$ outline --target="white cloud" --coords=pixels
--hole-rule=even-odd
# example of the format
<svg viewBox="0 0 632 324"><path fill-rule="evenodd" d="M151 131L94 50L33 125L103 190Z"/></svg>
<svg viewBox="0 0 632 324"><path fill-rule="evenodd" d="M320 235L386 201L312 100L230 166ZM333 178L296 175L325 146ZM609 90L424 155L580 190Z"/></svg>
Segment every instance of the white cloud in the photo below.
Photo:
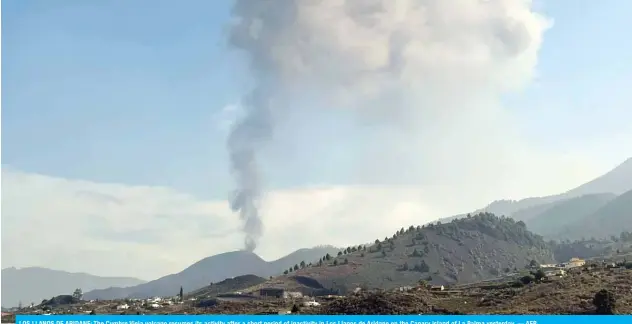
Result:
<svg viewBox="0 0 632 324"><path fill-rule="evenodd" d="M242 248L243 239L238 218L230 212L226 201L204 201L168 188L131 186L65 179L22 172L10 169L2 169L2 263L6 266L42 266L71 271L81 271L101 275L126 275L149 279L175 272L206 256ZM330 187L268 192L263 208L266 226L264 236L258 251L263 257L271 259L281 256L297 248L324 244L345 245L361 243L386 235L407 224L422 223L437 215L423 206L415 189L405 189Z"/></svg>
<svg viewBox="0 0 632 324"><path fill-rule="evenodd" d="M130 186L59 178L2 168L2 262L4 266L42 266L70 271L82 271L99 275L122 275L150 279L177 272L203 257L242 248L243 238L238 217L230 212L227 201L206 201L165 187ZM366 242L389 235L403 226L425 223L432 220L481 207L492 199L505 198L504 192L489 185L463 183L458 186L407 187L403 186L339 186L271 191L264 197L262 211L264 234L257 251L265 259L275 259L297 248L326 244L344 246ZM531 168L543 171L538 187L547 189L536 194L556 193L586 181L604 171L603 167L589 168L577 163L567 164L568 160L549 160L550 164L531 164Z"/></svg>

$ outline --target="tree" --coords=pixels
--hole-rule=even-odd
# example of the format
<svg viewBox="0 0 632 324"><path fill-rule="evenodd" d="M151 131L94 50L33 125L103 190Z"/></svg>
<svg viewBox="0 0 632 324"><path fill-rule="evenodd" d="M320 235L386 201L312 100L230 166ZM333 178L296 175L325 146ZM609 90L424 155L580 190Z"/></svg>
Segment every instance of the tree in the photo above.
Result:
<svg viewBox="0 0 632 324"><path fill-rule="evenodd" d="M79 288L77 288L73 293L73 295L72 293L73 298L80 300L81 299L83 294L82 295L82 290Z"/></svg>
<svg viewBox="0 0 632 324"><path fill-rule="evenodd" d="M332 257L331 256L328 252L325 257L325 258L327 261L331 260Z"/></svg>
<svg viewBox="0 0 632 324"><path fill-rule="evenodd" d="M306 265L305 261L301 261L300 266L301 270L302 269L306 267Z"/></svg>
<svg viewBox="0 0 632 324"><path fill-rule="evenodd" d="M539 281L545 277L546 277L546 275L545 273L541 268L534 273L534 277L536 281Z"/></svg>
<svg viewBox="0 0 632 324"><path fill-rule="evenodd" d="M344 259L344 264L348 264L349 262L347 258Z"/></svg>
<svg viewBox="0 0 632 324"><path fill-rule="evenodd" d="M288 272L292 272L293 270L293 269L291 266L288 270Z"/></svg>
<svg viewBox="0 0 632 324"><path fill-rule="evenodd" d="M532 259L529 264L529 267L533 268L537 268L539 265L537 261Z"/></svg>
<svg viewBox="0 0 632 324"><path fill-rule="evenodd" d="M380 243L379 239L376 239L375 242L375 244L379 244Z"/></svg>
<svg viewBox="0 0 632 324"><path fill-rule="evenodd" d="M334 266L338 265L338 260L334 260L333 264Z"/></svg>
<svg viewBox="0 0 632 324"><path fill-rule="evenodd" d="M286 275L290 272L287 270L286 270L282 273Z"/></svg>
<svg viewBox="0 0 632 324"><path fill-rule="evenodd" d="M535 280L533 276L527 275L528 276L523 276L520 280L521 283L526 285L534 281Z"/></svg>
<svg viewBox="0 0 632 324"><path fill-rule="evenodd" d="M340 250L337 255L337 256L341 256L343 254Z"/></svg>
<svg viewBox="0 0 632 324"><path fill-rule="evenodd" d="M596 308L596 314L609 315L614 314L615 306L616 306L616 302L615 298L611 292L605 289L603 289L596 293L593 299L593 304Z"/></svg>
<svg viewBox="0 0 632 324"><path fill-rule="evenodd" d="M430 271L429 267L425 261L426 260L422 260L419 264L415 265L413 269L415 271L425 273L423 272L428 272Z"/></svg>
<svg viewBox="0 0 632 324"><path fill-rule="evenodd" d="M297 265L296 263L293 269L295 271L299 269L298 263Z"/></svg>
<svg viewBox="0 0 632 324"><path fill-rule="evenodd" d="M179 298L181 302L183 299L183 288L181 285L179 292Z"/></svg>
<svg viewBox="0 0 632 324"><path fill-rule="evenodd" d="M292 306L291 313L296 313L300 312L300 307L296 304L295 304Z"/></svg>

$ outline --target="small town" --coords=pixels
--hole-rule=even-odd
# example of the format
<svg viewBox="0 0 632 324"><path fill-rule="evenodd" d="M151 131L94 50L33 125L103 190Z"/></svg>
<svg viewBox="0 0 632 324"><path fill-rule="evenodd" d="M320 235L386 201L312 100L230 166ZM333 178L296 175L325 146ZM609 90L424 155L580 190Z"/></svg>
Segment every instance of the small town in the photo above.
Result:
<svg viewBox="0 0 632 324"><path fill-rule="evenodd" d="M272 287L246 289L212 296L190 297L180 295L139 299L111 300L80 300L77 295L58 296L39 305L13 309L2 314L3 322L9 322L18 314L52 315L57 314L241 314L336 314L341 312L375 314L387 313L470 314L502 313L515 311L505 307L518 306L510 299L537 292L538 299L545 297L544 291L549 291L551 299L566 289L580 290L586 300L582 303L587 309L597 286L593 286L595 279L618 282L617 289L627 289L627 294L621 305L632 309L632 264L624 260L585 260L573 257L567 262L556 264L530 264L528 269L502 277L473 284L448 286L442 285L430 285L423 281L414 286L404 286L388 291L364 291L358 288L346 296L338 295L307 296L295 291ZM538 309L532 309L536 314Z"/></svg>

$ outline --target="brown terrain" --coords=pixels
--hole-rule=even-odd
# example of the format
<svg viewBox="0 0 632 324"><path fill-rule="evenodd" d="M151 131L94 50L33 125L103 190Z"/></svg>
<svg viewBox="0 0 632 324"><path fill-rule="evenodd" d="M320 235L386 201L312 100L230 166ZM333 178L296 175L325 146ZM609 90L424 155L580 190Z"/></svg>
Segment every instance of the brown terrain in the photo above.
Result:
<svg viewBox="0 0 632 324"><path fill-rule="evenodd" d="M632 263L628 262L631 250L632 234L625 232L611 240L594 240L545 243L541 236L529 232L523 222L487 213L483 213L446 223L404 228L393 235L366 245L352 246L335 253L325 255L313 262L301 262L287 269L284 274L267 278L251 275L237 276L210 284L177 297L155 298L124 298L86 301L69 295L62 295L43 302L39 305L13 310L12 315L3 316L3 322L14 320L14 314L284 314L294 313L315 314L580 314L597 312L593 300L598 292L602 291L609 306L609 312L632 314ZM567 261L570 255L589 260L589 266L580 259L563 273L558 261ZM605 263L605 258L615 263Z"/></svg>
<svg viewBox="0 0 632 324"><path fill-rule="evenodd" d="M444 290L437 289L422 282L406 291L400 289L390 290L361 291L344 296L335 296L284 298L233 295L226 299L219 297L203 300L188 299L183 302L162 302L160 308L152 309L149 302L143 300L75 302L62 305L42 305L19 310L17 314L224 314L288 314L292 313L309 314L595 314L596 310L593 300L598 292L605 289L612 297L609 301L613 314L632 314L632 264L615 266L611 268L595 263L571 270L566 276L534 280L532 276L526 275L531 282L523 285L524 277L449 287ZM14 314L2 317L3 322L14 322ZM129 309L117 311L117 306L129 304ZM319 305L309 305L310 301L316 301Z"/></svg>
<svg viewBox="0 0 632 324"><path fill-rule="evenodd" d="M523 223L486 213L476 215L443 224L403 228L391 237L377 240L372 244L349 247L335 255L325 255L317 263L296 265L283 275L275 277L263 284L253 288L270 287L281 287L311 295L333 293L346 294L358 288L367 289L390 289L414 284L422 279L436 285L475 282L504 276L523 268L533 260L542 263L550 263L554 261L553 252L541 237L528 231Z"/></svg>

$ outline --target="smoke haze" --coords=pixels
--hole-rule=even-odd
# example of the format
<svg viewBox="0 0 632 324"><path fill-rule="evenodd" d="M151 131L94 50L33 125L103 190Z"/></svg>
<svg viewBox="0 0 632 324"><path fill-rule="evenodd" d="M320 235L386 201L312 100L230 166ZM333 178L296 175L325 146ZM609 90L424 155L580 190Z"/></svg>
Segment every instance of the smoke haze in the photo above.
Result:
<svg viewBox="0 0 632 324"><path fill-rule="evenodd" d="M261 174L256 160L261 149L272 138L275 127L290 112L305 109L346 109L356 112L357 121L386 125L381 131L375 131L374 146L364 154L373 162L364 165L363 177L375 176L375 181L397 178L389 170L410 169L405 177L434 182L473 180L475 175L486 176L486 169L502 174L501 166L520 159L519 139L512 131L510 116L499 104L502 95L521 88L532 79L543 34L551 23L533 10L530 0L259 0L236 0L234 10L235 23L231 27L230 44L248 54L255 87L242 103L246 115L233 126L227 143L237 187L231 206L244 222L247 249L253 251L262 233L262 224L258 209L262 193ZM467 156L467 166L454 161L457 156ZM493 164L487 154L495 154ZM420 153L413 155L411 148Z"/></svg>

